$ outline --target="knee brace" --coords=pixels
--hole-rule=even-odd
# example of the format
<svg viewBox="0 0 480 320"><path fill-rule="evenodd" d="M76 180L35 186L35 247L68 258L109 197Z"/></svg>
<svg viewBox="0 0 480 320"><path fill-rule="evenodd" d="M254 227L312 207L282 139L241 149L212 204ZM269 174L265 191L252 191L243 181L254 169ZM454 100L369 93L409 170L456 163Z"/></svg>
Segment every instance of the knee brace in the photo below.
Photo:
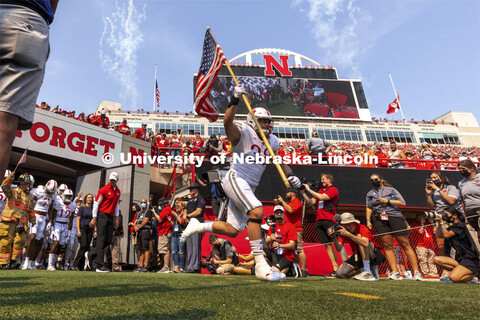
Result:
<svg viewBox="0 0 480 320"><path fill-rule="evenodd" d="M256 223L261 225L263 222L263 220L261 219L254 219L250 218L249 217L248 222Z"/></svg>

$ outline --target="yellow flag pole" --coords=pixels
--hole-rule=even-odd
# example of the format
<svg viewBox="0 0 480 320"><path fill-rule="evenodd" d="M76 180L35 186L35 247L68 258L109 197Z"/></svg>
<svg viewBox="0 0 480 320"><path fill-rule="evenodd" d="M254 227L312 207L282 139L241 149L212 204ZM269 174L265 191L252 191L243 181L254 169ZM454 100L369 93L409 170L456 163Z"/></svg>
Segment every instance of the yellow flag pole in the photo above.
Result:
<svg viewBox="0 0 480 320"><path fill-rule="evenodd" d="M272 157L275 155L262 129L256 117L252 111L252 109L249 102L246 97L245 94L242 94L243 101L244 101L250 114L252 115L252 119L253 119L256 126L259 130L260 135L269 152ZM284 183L287 188L290 188L290 184L288 181L286 176L281 167L279 163L274 163ZM225 64L234 81L237 87L239 84L237 80L235 75L232 70L227 59L225 59Z"/></svg>

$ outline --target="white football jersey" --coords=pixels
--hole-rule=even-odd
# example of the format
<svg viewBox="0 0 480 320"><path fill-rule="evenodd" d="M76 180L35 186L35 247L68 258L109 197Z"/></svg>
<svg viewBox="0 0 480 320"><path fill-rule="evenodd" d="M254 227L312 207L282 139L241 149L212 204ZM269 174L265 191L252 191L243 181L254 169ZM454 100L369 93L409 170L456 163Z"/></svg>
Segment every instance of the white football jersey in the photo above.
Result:
<svg viewBox="0 0 480 320"><path fill-rule="evenodd" d="M243 158L248 155L254 156L258 154L262 157L270 155L268 150L261 138L259 138L255 130L245 123L236 123L240 130L241 134L241 138L237 145L231 147L232 154L243 155ZM253 186L257 186L266 167L266 164L259 164L255 163L251 164L247 163L239 163L239 161L234 161L230 170L234 170L236 172L237 176L243 179L249 184ZM279 146L278 138L271 133L268 137L268 142L275 153ZM269 163L273 163L271 159Z"/></svg>
<svg viewBox="0 0 480 320"><path fill-rule="evenodd" d="M7 200L7 196L4 193L1 187L0 188L0 213L3 212L4 209L6 205Z"/></svg>
<svg viewBox="0 0 480 320"><path fill-rule="evenodd" d="M68 205L63 203L63 201L58 201L58 197L55 202L54 207L56 210L56 217L55 221L62 222L68 222L70 218L71 215L74 214L76 208L76 204L74 202L70 202Z"/></svg>
<svg viewBox="0 0 480 320"><path fill-rule="evenodd" d="M33 193L34 198L35 196L36 202L34 208L35 213L36 212L48 212L48 210L52 202L54 202L57 197L56 193L50 196L47 195L44 188L42 187L37 187Z"/></svg>

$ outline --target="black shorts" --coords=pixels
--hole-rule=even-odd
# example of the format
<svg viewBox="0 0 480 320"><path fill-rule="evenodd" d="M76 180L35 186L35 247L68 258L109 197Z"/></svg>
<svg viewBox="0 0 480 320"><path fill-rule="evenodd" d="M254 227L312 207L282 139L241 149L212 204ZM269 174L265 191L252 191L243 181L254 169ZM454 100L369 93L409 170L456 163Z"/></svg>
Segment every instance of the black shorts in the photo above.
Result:
<svg viewBox="0 0 480 320"><path fill-rule="evenodd" d="M334 222L329 220L322 219L317 221L316 220L315 227L321 244L332 242L333 242L333 238L328 235L328 229L334 225L335 224Z"/></svg>
<svg viewBox="0 0 480 320"><path fill-rule="evenodd" d="M389 220L380 220L380 218L374 218L373 223L375 227L377 234L388 233L392 235L404 235L408 236L407 224L403 217L395 217L389 216Z"/></svg>
<svg viewBox="0 0 480 320"><path fill-rule="evenodd" d="M269 249L270 250L265 251L268 260L273 264L271 265L276 267L280 271L286 268L290 268L293 264L293 262L283 256L276 253Z"/></svg>
<svg viewBox="0 0 480 320"><path fill-rule="evenodd" d="M470 270L473 274L477 275L480 271L480 263L479 259L474 260L469 258L462 258L462 260L458 263L462 266Z"/></svg>
<svg viewBox="0 0 480 320"><path fill-rule="evenodd" d="M359 254L354 254L350 256L350 258L343 262L346 263L350 265L355 269L358 270L362 268L363 268L363 262L361 254L357 253Z"/></svg>
<svg viewBox="0 0 480 320"><path fill-rule="evenodd" d="M148 230L143 230L139 231L139 233L137 237L137 250L140 251L147 251L150 249L151 231L152 230L146 229Z"/></svg>

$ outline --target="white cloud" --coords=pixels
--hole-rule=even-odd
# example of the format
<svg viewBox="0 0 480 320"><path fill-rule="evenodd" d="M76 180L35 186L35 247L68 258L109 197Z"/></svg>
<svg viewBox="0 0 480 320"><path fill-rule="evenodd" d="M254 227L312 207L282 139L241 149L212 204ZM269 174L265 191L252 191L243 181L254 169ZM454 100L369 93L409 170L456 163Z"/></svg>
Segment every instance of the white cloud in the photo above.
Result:
<svg viewBox="0 0 480 320"><path fill-rule="evenodd" d="M293 5L307 16L312 25L312 33L320 50L321 61L338 67L341 78L362 78L360 65L363 56L374 47L377 40L403 24L414 15L425 8L425 4L417 4L413 6L408 2L374 1L373 3L363 2L361 7L356 0L295 0Z"/></svg>
<svg viewBox="0 0 480 320"><path fill-rule="evenodd" d="M121 86L120 97L134 107L138 106L140 99L140 94L137 85L137 62L138 58L137 53L143 40L143 33L140 27L142 23L146 18L145 6L141 14L136 8L133 0L129 0L128 3L122 2L120 6L116 1L115 6L116 11L111 16L103 17L104 25L104 30L100 39L99 57L103 68L114 80L119 82Z"/></svg>

